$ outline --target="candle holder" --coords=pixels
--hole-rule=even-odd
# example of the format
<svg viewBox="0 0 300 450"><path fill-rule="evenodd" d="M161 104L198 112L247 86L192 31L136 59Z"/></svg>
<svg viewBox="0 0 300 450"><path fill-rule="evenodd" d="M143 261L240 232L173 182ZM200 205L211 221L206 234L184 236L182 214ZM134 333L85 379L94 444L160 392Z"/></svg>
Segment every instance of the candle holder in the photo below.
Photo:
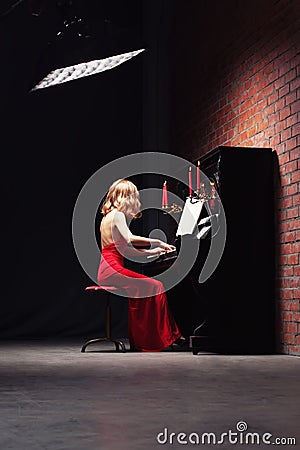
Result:
<svg viewBox="0 0 300 450"><path fill-rule="evenodd" d="M195 191L194 192L193 197L197 198L199 200L206 200L207 198L207 194L205 188L204 183L201 183L200 189L198 189Z"/></svg>
<svg viewBox="0 0 300 450"><path fill-rule="evenodd" d="M200 189L197 190L192 193L189 197L190 198L192 202L201 200L206 202L207 201L212 201L214 202L217 197L214 182L210 182L210 188L206 190L204 183L202 183Z"/></svg>
<svg viewBox="0 0 300 450"><path fill-rule="evenodd" d="M171 214L178 213L182 212L182 207L174 203L173 202L171 206L162 206L162 210L164 214Z"/></svg>

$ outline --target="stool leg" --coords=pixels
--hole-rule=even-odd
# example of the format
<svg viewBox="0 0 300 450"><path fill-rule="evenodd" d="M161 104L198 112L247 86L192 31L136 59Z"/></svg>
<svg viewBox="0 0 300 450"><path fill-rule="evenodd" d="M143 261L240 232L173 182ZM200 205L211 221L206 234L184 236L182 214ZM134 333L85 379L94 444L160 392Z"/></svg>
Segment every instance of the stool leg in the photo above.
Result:
<svg viewBox="0 0 300 450"><path fill-rule="evenodd" d="M121 347L121 351L124 353L126 352L126 348L124 343L119 339L116 339L112 338L111 331L111 307L110 307L108 294L107 293L106 314L106 337L91 339L84 343L83 348L82 346L81 352L85 352L86 347L91 344L94 343L106 341L109 341L114 343L116 348L116 351L119 352Z"/></svg>
<svg viewBox="0 0 300 450"><path fill-rule="evenodd" d="M91 339L85 342L83 346L82 347L81 352L85 352L86 347L91 344L94 343L100 342L107 341L107 338L103 337L101 338L99 338Z"/></svg>
<svg viewBox="0 0 300 450"><path fill-rule="evenodd" d="M124 344L121 340L117 339L112 339L111 337L111 341L115 343L117 353L118 352L120 351L120 347L121 347L121 351L124 353L126 352L126 348Z"/></svg>
<svg viewBox="0 0 300 450"><path fill-rule="evenodd" d="M106 337L109 339L111 339L111 308L108 301L107 300L106 311Z"/></svg>
<svg viewBox="0 0 300 450"><path fill-rule="evenodd" d="M124 344L121 340L112 338L111 331L111 308L109 302L109 298L107 298L106 315L106 332L107 340L108 340L115 343L116 351L119 352L121 347L122 352L125 353L126 351L125 345Z"/></svg>

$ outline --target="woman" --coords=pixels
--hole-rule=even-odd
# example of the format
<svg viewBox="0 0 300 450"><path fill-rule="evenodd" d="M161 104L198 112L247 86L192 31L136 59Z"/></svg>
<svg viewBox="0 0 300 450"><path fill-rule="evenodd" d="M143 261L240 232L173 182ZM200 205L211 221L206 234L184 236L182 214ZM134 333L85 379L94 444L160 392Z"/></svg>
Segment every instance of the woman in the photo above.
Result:
<svg viewBox="0 0 300 450"><path fill-rule="evenodd" d="M164 252L173 250L176 248L160 240L138 236L131 233L126 220L140 217L140 206L139 193L136 186L130 181L125 179L121 179L114 182L110 187L102 209L103 218L100 227L102 253L98 273L98 284L104 286L114 286L125 292L128 297L128 328L130 347L140 351L159 351L179 340L184 340L169 309L163 285L160 281L124 268L124 255L158 255ZM140 246L149 248L135 249Z"/></svg>

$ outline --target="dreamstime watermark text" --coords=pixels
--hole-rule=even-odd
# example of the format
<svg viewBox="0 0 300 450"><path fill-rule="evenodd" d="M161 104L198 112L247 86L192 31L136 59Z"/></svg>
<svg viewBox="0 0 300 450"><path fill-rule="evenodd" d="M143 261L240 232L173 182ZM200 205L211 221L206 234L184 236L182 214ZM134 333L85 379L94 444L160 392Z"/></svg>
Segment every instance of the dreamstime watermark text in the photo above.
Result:
<svg viewBox="0 0 300 450"><path fill-rule="evenodd" d="M237 422L235 430L230 429L221 433L207 432L199 433L195 432L187 433L181 431L176 433L174 432L170 432L166 426L162 432L158 433L156 437L158 444L165 445L163 444L200 445L223 445L221 444L242 445L296 445L296 437L283 437L273 436L270 432L261 433L248 431L248 424L244 421Z"/></svg>

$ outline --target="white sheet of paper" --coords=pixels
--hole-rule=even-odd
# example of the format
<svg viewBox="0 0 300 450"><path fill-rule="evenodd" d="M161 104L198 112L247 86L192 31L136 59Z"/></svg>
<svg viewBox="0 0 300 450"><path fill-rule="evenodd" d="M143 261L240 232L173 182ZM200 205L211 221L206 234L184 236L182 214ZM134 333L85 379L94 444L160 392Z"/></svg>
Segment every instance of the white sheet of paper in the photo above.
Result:
<svg viewBox="0 0 300 450"><path fill-rule="evenodd" d="M207 226L205 226L201 229L197 235L197 239L199 239L204 238L210 229L211 227L211 225Z"/></svg>
<svg viewBox="0 0 300 450"><path fill-rule="evenodd" d="M176 236L180 236L188 234L193 234L193 233L198 222L203 205L204 202L199 200L199 201L192 200L188 197L185 203L184 207L178 226Z"/></svg>

